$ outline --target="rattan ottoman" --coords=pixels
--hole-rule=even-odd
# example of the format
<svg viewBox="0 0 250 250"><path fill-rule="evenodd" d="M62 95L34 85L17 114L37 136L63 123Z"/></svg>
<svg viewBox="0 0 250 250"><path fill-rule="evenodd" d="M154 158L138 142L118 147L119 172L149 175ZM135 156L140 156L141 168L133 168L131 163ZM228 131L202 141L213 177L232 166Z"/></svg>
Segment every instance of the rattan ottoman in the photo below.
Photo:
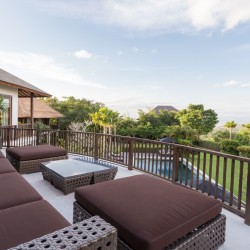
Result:
<svg viewBox="0 0 250 250"><path fill-rule="evenodd" d="M138 249L151 250L174 249L183 249L187 250L202 249L206 250L217 249L225 240L225 231L226 217L221 214L222 205L221 202L198 192L181 187L161 179L142 174L130 177L122 178L100 184L78 188L75 192L75 198L73 220L74 223L78 222L93 215L98 215L117 228L119 240L118 245L118 249Z"/></svg>
<svg viewBox="0 0 250 250"><path fill-rule="evenodd" d="M171 244L171 245L165 247L164 250L193 250L197 249L208 250L218 249L219 246L224 243L225 239L225 233L226 219L225 215L220 214L215 218L205 224L202 225ZM79 202L74 202L73 213L73 223L77 223L92 217L93 216L78 203ZM122 239L118 238L117 241L117 249L120 250L134 250L125 243Z"/></svg>
<svg viewBox="0 0 250 250"><path fill-rule="evenodd" d="M8 148L6 150L6 157L11 163L19 173L24 174L38 172L40 171L40 163L42 162L46 162L58 160L67 159L68 157L67 151L64 149L49 145L39 145L35 146L24 146L20 147Z"/></svg>
<svg viewBox="0 0 250 250"><path fill-rule="evenodd" d="M48 181L57 188L67 194L74 192L76 188L83 186L102 182L114 179L118 169L117 167L106 166L99 164L92 163L76 159L69 159L65 160L41 163L40 166L44 179Z"/></svg>

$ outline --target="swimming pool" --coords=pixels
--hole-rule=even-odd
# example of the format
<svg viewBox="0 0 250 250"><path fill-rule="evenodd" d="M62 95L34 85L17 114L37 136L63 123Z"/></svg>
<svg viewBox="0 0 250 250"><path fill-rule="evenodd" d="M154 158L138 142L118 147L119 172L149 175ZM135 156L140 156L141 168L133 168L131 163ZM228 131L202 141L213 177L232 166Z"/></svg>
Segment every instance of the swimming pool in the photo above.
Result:
<svg viewBox="0 0 250 250"><path fill-rule="evenodd" d="M151 173L168 179L172 179L173 169L173 161L169 160L146 159L138 159L136 160L135 161L135 166L140 169ZM178 181L190 183L191 179L194 182L198 181L197 180L197 176L195 171L194 170L193 174L190 168L186 167L186 164L179 162L178 171ZM203 178L199 174L199 179Z"/></svg>

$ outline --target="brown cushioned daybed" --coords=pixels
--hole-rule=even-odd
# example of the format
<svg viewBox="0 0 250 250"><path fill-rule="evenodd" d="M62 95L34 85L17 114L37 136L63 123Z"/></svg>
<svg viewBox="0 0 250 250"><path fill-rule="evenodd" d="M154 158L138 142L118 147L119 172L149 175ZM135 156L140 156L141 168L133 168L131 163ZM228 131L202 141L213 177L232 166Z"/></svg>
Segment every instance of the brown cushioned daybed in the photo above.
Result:
<svg viewBox="0 0 250 250"><path fill-rule="evenodd" d="M225 215L220 215L222 208L221 202L205 195L173 184L161 179L145 175L138 175L98 184L91 186L87 186L76 189L75 194L76 201L74 204L74 222L80 221L85 218L91 215L98 215L110 223L117 228L120 241L118 249L156 250L170 247L166 249L215 249L225 241Z"/></svg>
<svg viewBox="0 0 250 250"><path fill-rule="evenodd" d="M64 149L49 145L39 145L35 146L24 146L20 147L8 148L6 150L6 157L12 164L16 169L20 174L38 172L40 171L40 163L43 162L51 161L56 160L66 159L68 158L67 151Z"/></svg>
<svg viewBox="0 0 250 250"><path fill-rule="evenodd" d="M0 250L4 250L8 249L15 250L35 250L46 249L50 250L61 249L87 250L92 249L115 249L117 242L117 232L115 228L97 216L83 222L72 225L52 206L19 174L16 171L11 164L6 158L0 157Z"/></svg>

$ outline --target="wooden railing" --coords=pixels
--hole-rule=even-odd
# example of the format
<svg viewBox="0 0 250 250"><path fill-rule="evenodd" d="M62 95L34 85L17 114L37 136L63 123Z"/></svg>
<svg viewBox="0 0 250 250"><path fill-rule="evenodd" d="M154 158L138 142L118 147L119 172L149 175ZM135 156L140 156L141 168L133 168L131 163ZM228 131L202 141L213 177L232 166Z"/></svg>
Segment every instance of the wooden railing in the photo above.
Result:
<svg viewBox="0 0 250 250"><path fill-rule="evenodd" d="M69 153L84 155L117 163L127 166L129 170L136 169L161 178L167 179L176 184L191 188L220 200L223 202L223 206L235 213L245 218L245 223L250 225L250 158L246 158L203 149L156 141L129 137L90 133L55 130L43 130L2 127L1 132L4 147L26 146L30 145L47 144L53 145L67 149Z"/></svg>

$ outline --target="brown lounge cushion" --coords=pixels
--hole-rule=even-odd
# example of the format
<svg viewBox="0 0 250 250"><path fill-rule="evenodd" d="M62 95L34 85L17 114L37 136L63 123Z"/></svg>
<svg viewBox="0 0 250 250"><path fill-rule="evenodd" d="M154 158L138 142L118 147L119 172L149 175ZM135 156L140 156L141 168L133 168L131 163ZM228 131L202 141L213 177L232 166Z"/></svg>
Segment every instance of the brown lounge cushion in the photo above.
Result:
<svg viewBox="0 0 250 250"><path fill-rule="evenodd" d="M24 161L41 159L46 158L61 156L67 155L67 150L53 146L49 145L38 145L36 146L25 146L21 147L7 148L6 150L6 154L19 161Z"/></svg>
<svg viewBox="0 0 250 250"><path fill-rule="evenodd" d="M33 202L15 207L10 208L2 210L0 210L0 250L4 250L10 248L37 238L63 228L69 226L70 224L66 219L45 200L41 200L39 201Z"/></svg>
<svg viewBox="0 0 250 250"><path fill-rule="evenodd" d="M144 175L139 175L131 177L123 178L116 180L83 187L76 189L75 194L76 200L93 215L98 215L117 228L119 237L129 244L134 249L153 250L162 249L194 229L212 219L220 213L222 208L221 202L198 192L181 187L160 179Z"/></svg>
<svg viewBox="0 0 250 250"><path fill-rule="evenodd" d="M11 172L13 173L9 173L1 174L0 177L0 210L8 208L22 204L39 200L43 199L42 198L40 194L20 175L16 172Z"/></svg>
<svg viewBox="0 0 250 250"><path fill-rule="evenodd" d="M0 158L0 174L14 172L16 172L15 168L12 165L6 158Z"/></svg>

